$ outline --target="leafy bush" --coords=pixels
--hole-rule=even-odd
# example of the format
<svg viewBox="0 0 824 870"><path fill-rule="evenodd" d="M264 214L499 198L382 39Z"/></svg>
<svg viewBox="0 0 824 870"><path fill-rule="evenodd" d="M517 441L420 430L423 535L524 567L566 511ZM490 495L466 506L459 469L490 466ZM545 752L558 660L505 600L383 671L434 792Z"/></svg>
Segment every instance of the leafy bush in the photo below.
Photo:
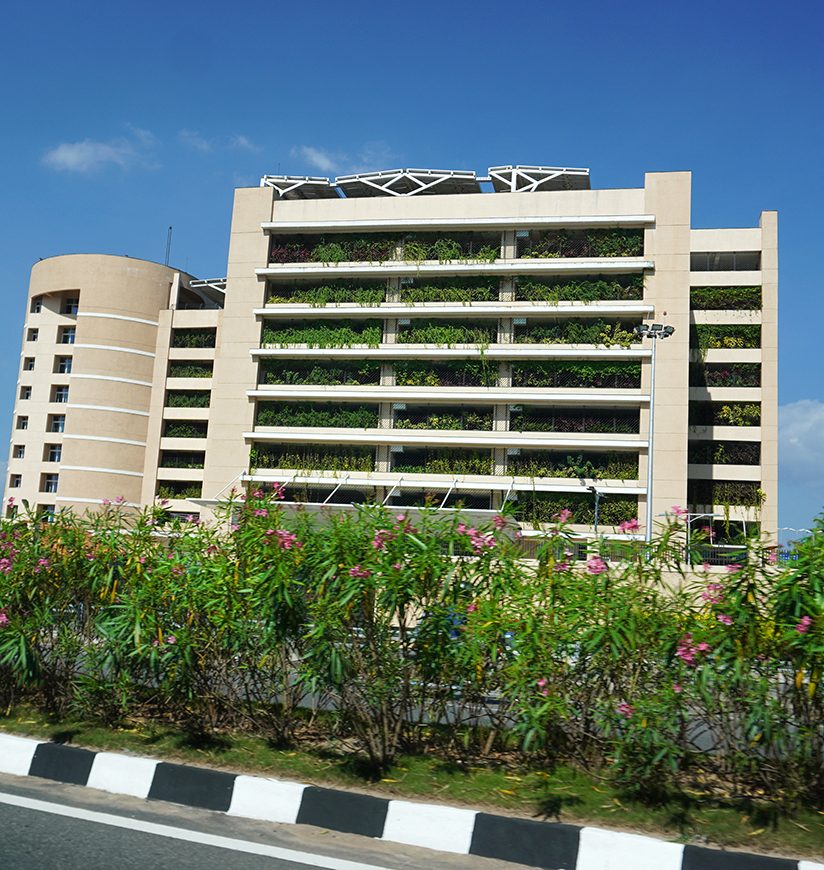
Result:
<svg viewBox="0 0 824 870"><path fill-rule="evenodd" d="M178 378L208 378L212 377L213 371L213 364L211 361L205 362L181 362L171 361L169 367L169 377Z"/></svg>
<svg viewBox="0 0 824 870"><path fill-rule="evenodd" d="M400 288L400 301L405 303L450 302L496 301L499 297L500 279L480 276L474 276L465 278L450 277L441 279L417 278L410 284L402 284Z"/></svg>
<svg viewBox="0 0 824 870"><path fill-rule="evenodd" d="M567 455L545 451L525 451L518 455L507 458L507 474L536 478L578 478L619 480L638 479L638 458L636 454L619 454L595 455L589 454Z"/></svg>
<svg viewBox="0 0 824 870"><path fill-rule="evenodd" d="M699 324L691 327L690 339L691 346L701 351L718 348L738 349L743 348L757 348L761 346L761 325L735 325Z"/></svg>
<svg viewBox="0 0 824 870"><path fill-rule="evenodd" d="M494 473L491 451L456 449L431 449L419 450L408 448L401 454L393 454L393 472L404 473L459 474L468 475L489 475Z"/></svg>
<svg viewBox="0 0 824 870"><path fill-rule="evenodd" d="M734 363L702 364L698 363L690 366L690 386L742 387L757 387L761 385L761 363Z"/></svg>
<svg viewBox="0 0 824 870"><path fill-rule="evenodd" d="M377 306L384 302L386 297L386 281L370 281L332 280L308 285L288 286L270 285L270 293L266 304L302 303L320 306L339 303L353 303L363 306Z"/></svg>
<svg viewBox="0 0 824 870"><path fill-rule="evenodd" d="M756 426L760 424L761 410L759 403L708 403L694 402L690 404L689 417L689 425L749 426Z"/></svg>
<svg viewBox="0 0 824 870"><path fill-rule="evenodd" d="M529 492L518 494L516 514L521 520L534 524L554 523L563 510L572 510L570 522L578 524L593 525L595 516L595 507L594 496L589 493L552 493ZM629 521L638 516L638 503L636 497L622 496L612 496L602 500L599 507L599 523L606 525L617 525L622 522Z"/></svg>
<svg viewBox="0 0 824 870"><path fill-rule="evenodd" d="M165 481L157 485L156 494L159 499L175 499L200 498L202 494L202 485L200 482L180 481Z"/></svg>
<svg viewBox="0 0 824 870"><path fill-rule="evenodd" d="M483 359L479 362L470 361L452 362L396 361L394 365L396 384L402 386L498 386L498 367L496 363L489 364Z"/></svg>
<svg viewBox="0 0 824 870"><path fill-rule="evenodd" d="M551 230L543 232L534 231L519 246L518 256L524 258L585 257L635 257L643 255L644 234L642 229L615 229L594 229L586 231Z"/></svg>
<svg viewBox="0 0 824 870"><path fill-rule="evenodd" d="M691 442L689 446L689 462L699 464L729 464L758 465L760 461L760 442L736 441L717 441L705 442Z"/></svg>
<svg viewBox="0 0 824 870"><path fill-rule="evenodd" d="M638 410L620 411L579 411L570 409L541 406L518 406L519 410L510 410L510 430L528 432L540 431L551 432L615 432L629 434L639 433L640 417Z"/></svg>
<svg viewBox="0 0 824 870"><path fill-rule="evenodd" d="M751 287L692 287L690 293L690 306L692 310L760 310L762 305L761 286Z"/></svg>
<svg viewBox="0 0 824 870"><path fill-rule="evenodd" d="M360 405L295 402L258 402L255 425L262 426L369 428L378 426L378 405Z"/></svg>
<svg viewBox="0 0 824 870"><path fill-rule="evenodd" d="M527 321L526 325L516 327L515 342L534 344L550 343L555 344L599 344L628 346L635 340L632 330L636 324L629 322L606 321L601 319L564 319L553 321Z"/></svg>
<svg viewBox="0 0 824 870"><path fill-rule="evenodd" d="M305 471L374 471L375 448L371 447L339 446L333 451L322 445L303 445L296 446L280 445L254 444L250 452L249 469L264 468L281 468Z"/></svg>
<svg viewBox="0 0 824 870"><path fill-rule="evenodd" d="M376 320L346 321L300 323L275 327L265 323L263 328L261 342L263 346L305 345L309 347L345 347L356 345L379 346L383 337L383 321Z"/></svg>
<svg viewBox="0 0 824 870"><path fill-rule="evenodd" d="M164 436L172 438L203 438L207 437L207 423L204 421L181 421L167 420L165 423Z"/></svg>
<svg viewBox="0 0 824 870"><path fill-rule="evenodd" d="M731 505L756 507L761 505L763 501L763 493L758 482L748 481L699 480L691 480L688 487L688 501L691 506L706 505Z"/></svg>
<svg viewBox="0 0 824 870"><path fill-rule="evenodd" d="M471 261L494 262L500 255L500 237L498 233L477 235L473 233L457 234L451 237L435 233L412 233L405 237L401 254L401 259L409 261L422 262L428 260L436 260L440 262ZM498 239L494 243L490 243L493 238Z"/></svg>
<svg viewBox="0 0 824 870"><path fill-rule="evenodd" d="M488 430L492 428L492 409L479 411L461 410L454 411L448 408L442 408L434 412L430 409L421 413L414 413L414 407L408 407L404 412L396 412L393 428L402 429L463 430Z"/></svg>
<svg viewBox="0 0 824 870"><path fill-rule="evenodd" d="M261 360L259 372L259 383L274 384L337 385L357 384L376 385L380 384L381 366L380 362L358 361L336 361L332 362L288 359L290 360Z"/></svg>
<svg viewBox="0 0 824 870"><path fill-rule="evenodd" d="M398 341L402 343L447 345L464 344L479 344L486 345L497 342L497 324L471 326L456 323L450 320L442 321L430 321L412 320L409 326L401 327L398 333Z"/></svg>
<svg viewBox="0 0 824 870"><path fill-rule="evenodd" d="M643 300L643 276L639 274L611 279L596 278L573 281L562 279L546 282L523 278L517 280L515 298L520 301L558 302L563 301L593 302L604 300Z"/></svg>
<svg viewBox="0 0 824 870"><path fill-rule="evenodd" d="M211 348L215 347L216 335L216 328L174 328L172 332L171 347L176 348Z"/></svg>
<svg viewBox="0 0 824 870"><path fill-rule="evenodd" d="M161 451L159 466L162 468L204 468L205 453L201 451Z"/></svg>
<svg viewBox="0 0 824 870"><path fill-rule="evenodd" d="M187 407L206 408L210 406L210 391L206 390L190 391L175 391L171 390L167 392L166 407Z"/></svg>
<svg viewBox="0 0 824 870"><path fill-rule="evenodd" d="M542 387L572 388L579 387L608 388L640 388L641 364L633 361L622 362L582 361L578 362L556 361L529 362L525 361L513 361L512 366L512 382L514 387Z"/></svg>

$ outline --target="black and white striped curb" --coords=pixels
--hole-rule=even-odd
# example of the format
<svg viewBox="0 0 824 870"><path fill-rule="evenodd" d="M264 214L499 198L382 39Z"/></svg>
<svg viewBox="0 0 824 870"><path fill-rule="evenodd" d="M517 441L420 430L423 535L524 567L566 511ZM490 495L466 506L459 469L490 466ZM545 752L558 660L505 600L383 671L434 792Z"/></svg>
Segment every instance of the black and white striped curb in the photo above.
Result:
<svg viewBox="0 0 824 870"><path fill-rule="evenodd" d="M649 837L594 828L497 816L468 809L388 799L268 778L242 775L128 755L94 751L0 733L0 773L34 776L150 800L161 800L275 823L304 824L442 851L495 858L550 870L824 870L824 864L680 845Z"/></svg>

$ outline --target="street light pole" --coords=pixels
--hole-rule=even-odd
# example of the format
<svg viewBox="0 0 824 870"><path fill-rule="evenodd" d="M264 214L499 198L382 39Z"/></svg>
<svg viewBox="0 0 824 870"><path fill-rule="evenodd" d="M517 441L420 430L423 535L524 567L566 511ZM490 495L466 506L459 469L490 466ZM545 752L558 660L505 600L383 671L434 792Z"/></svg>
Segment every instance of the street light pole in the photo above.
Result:
<svg viewBox="0 0 824 870"><path fill-rule="evenodd" d="M653 487L654 437L655 392L656 357L657 339L670 337L674 332L674 327L656 323L650 325L642 324L634 328L635 335L641 338L649 337L652 343L651 353L649 422L646 500L645 535L645 541L648 545L651 541L653 512L652 497Z"/></svg>

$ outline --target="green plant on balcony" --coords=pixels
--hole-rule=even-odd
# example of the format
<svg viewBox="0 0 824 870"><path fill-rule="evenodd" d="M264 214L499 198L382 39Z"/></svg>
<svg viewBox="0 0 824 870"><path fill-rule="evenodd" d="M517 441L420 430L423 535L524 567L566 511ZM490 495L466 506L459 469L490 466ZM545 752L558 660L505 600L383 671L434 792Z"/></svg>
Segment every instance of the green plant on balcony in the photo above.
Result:
<svg viewBox="0 0 824 870"><path fill-rule="evenodd" d="M164 468L193 469L200 469L204 467L205 452L188 452L162 451L158 467Z"/></svg>
<svg viewBox="0 0 824 870"><path fill-rule="evenodd" d="M594 496L589 493L559 493L520 492L514 510L519 519L537 525L554 523L554 518L564 510L572 510L571 523L592 526L595 518L595 505ZM599 522L600 526L615 525L638 517L637 497L611 496L601 500L599 507Z"/></svg>
<svg viewBox="0 0 824 870"><path fill-rule="evenodd" d="M267 324L263 329L261 342L263 346L277 346L302 345L319 348L346 347L354 345L379 346L383 336L383 321L360 321L284 326L275 328Z"/></svg>
<svg viewBox="0 0 824 870"><path fill-rule="evenodd" d="M689 482L688 491L688 502L692 507L721 505L725 506L760 507L764 500L764 494L760 482L748 481L694 480Z"/></svg>
<svg viewBox="0 0 824 870"><path fill-rule="evenodd" d="M639 274L615 279L592 279L573 281L565 279L547 283L523 278L517 280L515 294L516 300L556 303L563 301L588 302L611 300L641 300L643 296L643 276Z"/></svg>
<svg viewBox="0 0 824 870"><path fill-rule="evenodd" d="M363 306L377 306L384 302L386 297L385 281L373 282L339 280L304 286L284 287L277 285L271 286L267 304L281 304L298 303L319 306L343 303L352 303Z"/></svg>
<svg viewBox="0 0 824 870"><path fill-rule="evenodd" d="M156 495L159 499L175 499L200 498L202 494L202 483L198 482L167 481L157 485Z"/></svg>
<svg viewBox="0 0 824 870"><path fill-rule="evenodd" d="M519 258L568 258L591 257L635 257L643 255L643 230L611 228L585 231L549 230L544 232L534 231L519 249Z"/></svg>
<svg viewBox="0 0 824 870"><path fill-rule="evenodd" d="M593 387L598 388L640 388L641 364L633 361L619 362L594 361L588 362L549 361L535 362L524 362L518 361L512 363L512 381L514 387L559 388Z"/></svg>
<svg viewBox="0 0 824 870"><path fill-rule="evenodd" d="M495 387L498 383L498 364L490 364L484 359L478 362L471 361L433 363L413 361L399 361L394 364L396 384L400 386L474 386Z"/></svg>
<svg viewBox="0 0 824 870"><path fill-rule="evenodd" d="M475 327L447 322L442 323L413 321L412 325L401 329L398 334L399 343L422 344L430 344L450 346L458 344L477 344L485 346L496 341L497 337L497 326Z"/></svg>
<svg viewBox="0 0 824 870"><path fill-rule="evenodd" d="M691 345L703 354L706 350L719 348L732 349L757 348L761 346L761 326L752 324L738 325L704 324L696 324L691 329Z"/></svg>
<svg viewBox="0 0 824 870"><path fill-rule="evenodd" d="M736 441L691 442L689 449L689 462L693 464L742 465L758 465L760 461L760 442Z"/></svg>
<svg viewBox="0 0 824 870"><path fill-rule="evenodd" d="M260 402L257 407L256 422L257 426L295 427L375 428L378 424L378 405L356 405L321 403L289 402Z"/></svg>
<svg viewBox="0 0 824 870"><path fill-rule="evenodd" d="M590 412L558 411L551 408L535 408L522 411L512 411L510 415L510 431L536 432L612 432L624 434L637 434L639 430L639 415L638 411L620 412Z"/></svg>
<svg viewBox="0 0 824 870"><path fill-rule="evenodd" d="M213 364L210 362L178 362L172 361L169 367L169 377L176 378L208 378L212 377L213 371Z"/></svg>
<svg viewBox="0 0 824 870"><path fill-rule="evenodd" d="M363 361L351 362L336 362L288 360L267 360L260 363L259 382L269 384L332 385L332 386L357 384L364 385L380 385L381 364Z"/></svg>
<svg viewBox="0 0 824 870"><path fill-rule="evenodd" d="M414 283L402 285L400 289L400 301L409 304L432 302L455 302L468 303L476 301L496 301L499 297L500 282L498 278L486 279L481 276L474 276L465 278L431 279L425 278L415 279Z"/></svg>
<svg viewBox="0 0 824 870"><path fill-rule="evenodd" d="M690 366L690 386L722 387L758 387L761 383L761 367L759 363L740 363L710 364L698 363Z"/></svg>
<svg viewBox="0 0 824 870"><path fill-rule="evenodd" d="M404 261L419 262L435 260L442 263L474 261L493 262L500 256L500 247L489 244L476 247L476 242L469 236L462 238L452 238L443 236L435 237L425 234L409 235L404 241L401 256Z"/></svg>
<svg viewBox="0 0 824 870"><path fill-rule="evenodd" d="M174 348L211 348L215 347L216 335L216 329L212 328L176 328L172 330L171 346Z"/></svg>
<svg viewBox="0 0 824 870"><path fill-rule="evenodd" d="M250 468L279 468L303 471L359 471L370 472L374 470L374 447L360 447L338 446L332 451L322 447L302 446L297 448L277 447L255 444L250 451Z"/></svg>
<svg viewBox="0 0 824 870"><path fill-rule="evenodd" d="M207 438L207 424L196 421L167 421L165 425L164 437L173 438Z"/></svg>
<svg viewBox="0 0 824 870"><path fill-rule="evenodd" d="M347 262L383 262L393 257L400 237L396 234L368 234L356 236L349 234L339 234L332 236L325 236L312 246L309 255L309 260L316 262L334 263Z"/></svg>
<svg viewBox="0 0 824 870"><path fill-rule="evenodd" d="M563 458L551 454L544 458L539 458L535 453L509 457L507 467L507 473L516 476L535 478L576 478L618 480L634 480L638 478L638 461L636 454L617 454L613 456L603 456L587 457L583 454L569 455Z"/></svg>
<svg viewBox="0 0 824 870"><path fill-rule="evenodd" d="M166 407L174 407L207 408L210 404L210 391L167 391Z"/></svg>
<svg viewBox="0 0 824 870"><path fill-rule="evenodd" d="M534 321L516 330L515 343L544 344L587 344L596 345L601 344L626 346L632 342L634 322L608 321L599 318L591 320L585 319L566 319L548 322Z"/></svg>
<svg viewBox="0 0 824 870"><path fill-rule="evenodd" d="M692 310L760 310L762 305L762 290L760 286L741 286L739 287L692 287L690 293L690 305Z"/></svg>
<svg viewBox="0 0 824 870"><path fill-rule="evenodd" d="M393 472L404 473L458 474L465 475L490 475L494 473L492 456L490 451L446 450L428 450L416 457L413 452L409 458L403 454L394 454Z"/></svg>
<svg viewBox="0 0 824 870"><path fill-rule="evenodd" d="M760 424L761 412L760 404L756 403L732 403L722 405L717 413L717 420L719 425L738 426L754 426Z"/></svg>
<svg viewBox="0 0 824 870"><path fill-rule="evenodd" d="M452 413L444 412L429 414L425 416L416 415L412 416L402 414L396 417L393 425L397 429L450 430L488 430L492 428L492 411L484 412L467 411L462 413Z"/></svg>

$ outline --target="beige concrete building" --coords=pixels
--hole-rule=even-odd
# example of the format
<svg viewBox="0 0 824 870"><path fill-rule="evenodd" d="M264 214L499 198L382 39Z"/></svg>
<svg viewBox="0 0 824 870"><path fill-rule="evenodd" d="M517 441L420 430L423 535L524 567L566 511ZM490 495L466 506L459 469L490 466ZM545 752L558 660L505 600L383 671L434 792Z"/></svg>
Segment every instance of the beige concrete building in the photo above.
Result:
<svg viewBox="0 0 824 870"><path fill-rule="evenodd" d="M513 509L528 534L568 505L581 531L644 536L645 526L676 506L688 508L695 527L712 526L720 537L751 522L774 534L777 520L777 216L764 211L756 228L691 229L690 173L649 173L641 189L591 190L588 169L495 166L483 179L470 172L402 170L336 178L265 176L259 188L236 190L226 279L202 282L165 266L122 257L74 255L43 260L32 269L5 494L47 510L88 508L119 496L135 506L168 497L175 511L207 517L220 495L247 482L283 484L289 501L342 505L365 501L408 507L426 503L483 512ZM621 531L618 525L637 516L640 528Z"/></svg>

